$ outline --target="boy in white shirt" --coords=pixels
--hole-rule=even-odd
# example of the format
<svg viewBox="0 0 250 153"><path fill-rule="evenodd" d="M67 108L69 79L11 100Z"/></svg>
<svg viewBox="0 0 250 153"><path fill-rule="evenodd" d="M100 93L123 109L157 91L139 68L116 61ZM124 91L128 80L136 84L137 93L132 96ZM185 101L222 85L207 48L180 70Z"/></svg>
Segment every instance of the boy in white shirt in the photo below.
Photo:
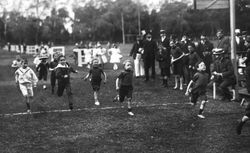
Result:
<svg viewBox="0 0 250 153"><path fill-rule="evenodd" d="M24 96L27 107L27 112L30 113L30 100L33 98L34 94L33 90L33 86L36 87L38 80L37 76L36 75L33 70L29 67L28 66L28 60L26 59L25 58L22 62L22 66L16 70L15 75L15 81L18 86L19 86L20 90Z"/></svg>

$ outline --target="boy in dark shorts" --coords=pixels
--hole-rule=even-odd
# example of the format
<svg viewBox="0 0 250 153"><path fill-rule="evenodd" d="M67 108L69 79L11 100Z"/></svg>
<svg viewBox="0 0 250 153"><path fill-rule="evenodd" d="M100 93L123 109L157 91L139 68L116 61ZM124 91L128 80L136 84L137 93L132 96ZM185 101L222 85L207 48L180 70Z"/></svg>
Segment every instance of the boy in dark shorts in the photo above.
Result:
<svg viewBox="0 0 250 153"><path fill-rule="evenodd" d="M250 116L250 105L247 101L247 103L244 104L243 102L241 105L246 105L245 114L242 118L240 122L237 127L236 131L239 136L241 133L242 128L245 123L249 120Z"/></svg>
<svg viewBox="0 0 250 153"><path fill-rule="evenodd" d="M48 88L46 86L46 84L48 71L49 67L49 63L47 62L47 58L46 56L42 56L40 59L41 61L36 68L36 71L39 73L38 78L41 82L42 80L43 88L44 89Z"/></svg>
<svg viewBox="0 0 250 153"><path fill-rule="evenodd" d="M198 98L202 99L201 100L201 102L200 109L198 115L199 118L204 118L206 117L202 115L203 111L204 111L205 105L208 101L207 102L206 90L208 82L208 74L205 72L206 68L205 63L203 62L199 62L198 65L197 71L194 75L193 79L189 82L185 95L190 95L190 100L192 105L196 105Z"/></svg>
<svg viewBox="0 0 250 153"><path fill-rule="evenodd" d="M133 74L132 65L131 61L127 60L122 64L124 64L124 68L125 70L121 72L117 79L116 80L116 89L119 93L120 94L116 96L114 100L114 102L119 101L119 102L123 102L126 96L127 98L128 110L128 114L132 116L134 115L131 108L132 95L133 89Z"/></svg>
<svg viewBox="0 0 250 153"><path fill-rule="evenodd" d="M100 105L100 103L98 99L98 96L100 88L102 77L103 74L104 78L104 83L106 83L107 77L106 78L106 74L99 66L99 60L97 59L93 59L92 64L93 62L93 66L89 71L89 72L85 78L83 79L86 80L90 77L91 77L90 80L94 93L95 106L96 105Z"/></svg>
<svg viewBox="0 0 250 153"><path fill-rule="evenodd" d="M58 64L56 68L55 67L55 72L57 80L58 87L57 94L60 98L63 94L63 93L65 89L68 97L69 107L70 110L73 110L73 96L71 89L70 74L71 72L76 73L78 73L78 71L73 69L66 61L66 60L65 56L62 55L58 57Z"/></svg>

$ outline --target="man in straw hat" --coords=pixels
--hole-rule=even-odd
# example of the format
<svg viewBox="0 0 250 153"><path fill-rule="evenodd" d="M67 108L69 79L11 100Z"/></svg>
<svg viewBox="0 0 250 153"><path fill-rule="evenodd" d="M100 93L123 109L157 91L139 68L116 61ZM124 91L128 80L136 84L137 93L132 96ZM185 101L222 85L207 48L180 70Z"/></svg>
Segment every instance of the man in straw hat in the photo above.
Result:
<svg viewBox="0 0 250 153"><path fill-rule="evenodd" d="M228 88L230 86L234 87L236 83L236 78L234 74L234 69L231 61L227 56L225 51L221 48L216 48L214 49L213 50L213 54L215 57L215 61L214 61L212 69L211 68L212 75L211 79L216 82L216 85L221 93L222 98L219 100L228 100L230 101L232 97ZM211 84L210 85L211 87Z"/></svg>

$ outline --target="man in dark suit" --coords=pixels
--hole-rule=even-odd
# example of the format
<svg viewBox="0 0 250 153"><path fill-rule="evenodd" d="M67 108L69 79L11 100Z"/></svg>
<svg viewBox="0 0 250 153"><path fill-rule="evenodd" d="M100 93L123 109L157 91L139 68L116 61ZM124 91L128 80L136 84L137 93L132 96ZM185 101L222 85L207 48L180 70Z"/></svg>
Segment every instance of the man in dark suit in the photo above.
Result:
<svg viewBox="0 0 250 153"><path fill-rule="evenodd" d="M157 50L157 46L156 42L152 40L152 36L151 33L148 32L146 35L146 39L143 44L143 51L144 49L142 57L143 58L145 73L145 82L149 81L149 70L151 67L152 72L151 76L154 80L155 78L155 57Z"/></svg>
<svg viewBox="0 0 250 153"><path fill-rule="evenodd" d="M209 76L211 75L210 70L210 66L212 62L212 51L214 47L213 46L213 45L207 38L203 33L200 38L200 42L198 43L197 50L196 50L199 56L201 57L204 62L206 66L206 73L210 74L209 75Z"/></svg>
<svg viewBox="0 0 250 153"><path fill-rule="evenodd" d="M161 71L162 81L163 81L162 85L165 87L169 86L168 85L168 79L170 76L171 57L170 54L171 51L169 39L168 39L164 30L162 30L161 29L160 34L161 39L158 45L158 50L156 58L158 60L160 69Z"/></svg>
<svg viewBox="0 0 250 153"><path fill-rule="evenodd" d="M228 55L230 54L230 42L229 38L224 36L224 33L222 29L218 29L216 35L218 39L215 45L216 48L220 48L223 49L223 50L227 56Z"/></svg>

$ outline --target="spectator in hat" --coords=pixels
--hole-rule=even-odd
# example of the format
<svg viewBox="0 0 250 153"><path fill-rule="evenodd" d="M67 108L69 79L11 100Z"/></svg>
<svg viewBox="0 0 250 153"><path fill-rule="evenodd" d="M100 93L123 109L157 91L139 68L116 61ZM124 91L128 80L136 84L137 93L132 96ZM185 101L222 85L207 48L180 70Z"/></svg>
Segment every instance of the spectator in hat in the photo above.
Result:
<svg viewBox="0 0 250 153"><path fill-rule="evenodd" d="M236 83L236 79L235 77L233 65L230 59L226 56L226 52L222 49L221 48L219 49L215 49L214 48L213 53L215 57L215 60L213 64L213 66L211 70L212 74L211 80L216 83L216 86L221 94L221 99L219 100L228 100L230 101L232 97L228 88L228 87L232 86L233 89ZM212 86L212 82L211 81L209 85L210 87Z"/></svg>
<svg viewBox="0 0 250 153"><path fill-rule="evenodd" d="M170 76L171 57L171 51L169 39L166 36L166 34L164 30L162 30L161 29L160 34L161 39L158 45L157 59L159 63L159 66L161 71L162 81L163 81L162 84L165 88L166 87L168 86L168 79Z"/></svg>
<svg viewBox="0 0 250 153"><path fill-rule="evenodd" d="M146 39L143 44L143 51L144 49L142 57L143 58L145 73L145 82L149 81L149 69L151 68L152 71L151 76L152 79L155 79L155 57L157 50L157 46L156 42L152 40L152 34L148 32L146 35Z"/></svg>
<svg viewBox="0 0 250 153"><path fill-rule="evenodd" d="M134 64L135 76L137 78L141 77L145 75L143 62L142 59L142 53L143 51L141 37L143 36L138 35L136 39L136 42L134 43L132 48L130 52L130 56L132 56L134 60Z"/></svg>
<svg viewBox="0 0 250 153"><path fill-rule="evenodd" d="M224 49L223 50L225 55L231 54L230 53L230 40L229 38L224 36L224 33L222 29L218 29L216 35L218 39L216 43L215 42L215 47L218 48Z"/></svg>
<svg viewBox="0 0 250 153"><path fill-rule="evenodd" d="M244 50L246 49L244 45L244 41L241 35L240 30L241 29L235 29L235 34L236 48L236 52L242 54L240 52L246 51Z"/></svg>

